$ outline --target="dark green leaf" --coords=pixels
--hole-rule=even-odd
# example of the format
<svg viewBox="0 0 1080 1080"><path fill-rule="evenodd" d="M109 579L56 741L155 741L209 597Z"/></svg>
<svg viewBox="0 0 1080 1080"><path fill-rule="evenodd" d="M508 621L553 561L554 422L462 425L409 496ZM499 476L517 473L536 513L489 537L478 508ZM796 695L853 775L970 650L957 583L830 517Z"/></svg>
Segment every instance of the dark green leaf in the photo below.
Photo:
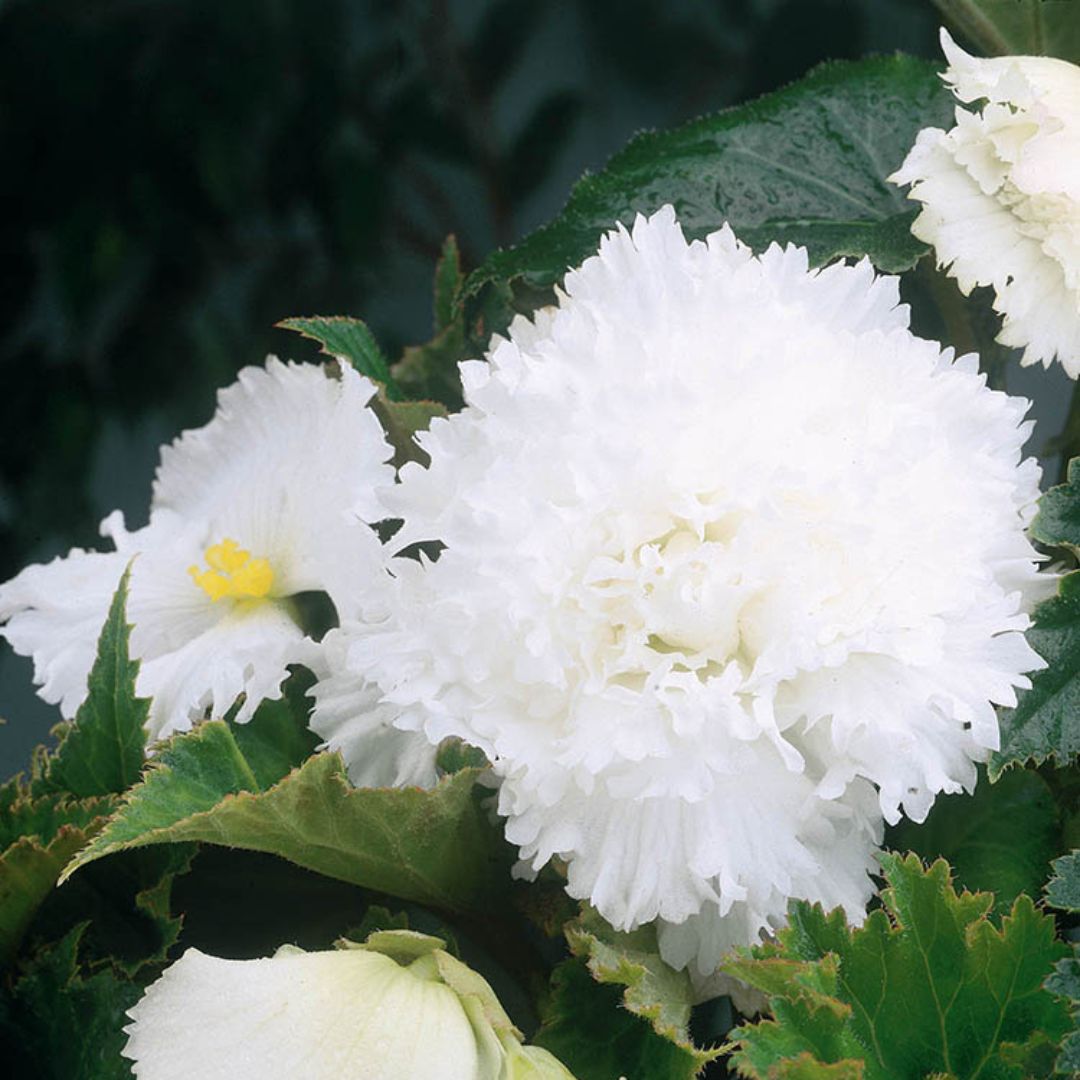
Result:
<svg viewBox="0 0 1080 1080"><path fill-rule="evenodd" d="M0 855L0 965L5 964L14 956L39 909L52 892L63 869L94 833L104 824L105 816L113 807L113 800L101 799L73 802L57 796L47 796L34 800L25 799L14 803L0 814L0 828L3 834L3 849Z"/></svg>
<svg viewBox="0 0 1080 1080"><path fill-rule="evenodd" d="M850 929L840 911L827 915L819 907L796 901L792 906L789 927L780 933L778 945L759 948L753 958L732 961L724 969L768 994L775 1019L744 1026L732 1033L737 1050L734 1060L742 1075L765 1078L782 1063L806 1054L821 1064L863 1066L865 1080L914 1080L940 1073L956 1078L1022 1078L1017 1060L1030 1059L1047 1040L1056 1040L1068 1029L1067 1009L1041 986L1066 947L1055 940L1053 918L1038 911L1028 896L1020 896L999 925L988 917L993 898L984 894L956 893L943 860L925 870L917 857L884 854L880 857L889 886L882 894L884 909L871 912L862 928Z"/></svg>
<svg viewBox="0 0 1080 1080"><path fill-rule="evenodd" d="M1050 861L1060 851L1057 807L1045 781L1034 772L1011 770L992 785L982 776L973 795L959 794L939 797L925 823L918 825L906 819L887 833L886 846L898 851L913 851L929 862L941 857L951 864L959 887L995 893L995 910L1007 911L1020 893L1039 894L1050 873Z"/></svg>
<svg viewBox="0 0 1080 1080"><path fill-rule="evenodd" d="M148 966L162 964L180 935L182 920L173 898L176 880L188 872L196 850L194 844L179 844L132 850L91 866L53 892L44 901L26 937L24 952L44 942L57 940L82 922L88 922L81 944L83 959L96 968L106 964L119 974L133 976Z"/></svg>
<svg viewBox="0 0 1080 1080"><path fill-rule="evenodd" d="M1073 572L1063 579L1057 596L1041 604L1034 613L1034 625L1027 633L1028 641L1047 663L1046 669L1033 674L1031 689L1019 692L1017 708L1002 710L999 716L1001 731L1001 748L990 761L989 772L993 780L1008 766L1028 762L1040 763L1049 759L1062 766L1080 753L1080 572Z"/></svg>
<svg viewBox="0 0 1080 1080"><path fill-rule="evenodd" d="M689 1049L657 1034L652 1025L623 1007L620 988L595 983L583 961L570 960L556 968L552 980L552 993L542 1026L532 1041L553 1053L580 1080L610 1080L621 1077L632 1080L692 1080L714 1053Z"/></svg>
<svg viewBox="0 0 1080 1080"><path fill-rule="evenodd" d="M1080 946L1074 946L1074 954L1059 961L1045 984L1046 990L1068 1001L1071 1005L1073 1029L1062 1042L1060 1056L1056 1062L1056 1070L1064 1076L1080 1075Z"/></svg>
<svg viewBox="0 0 1080 1080"><path fill-rule="evenodd" d="M1066 483L1054 487L1043 494L1039 501L1038 512L1030 527L1031 536L1044 544L1068 548L1075 553L1080 551L1080 457L1069 462Z"/></svg>
<svg viewBox="0 0 1080 1080"><path fill-rule="evenodd" d="M275 325L280 328L294 331L320 344L322 352L330 356L344 358L359 372L384 386L389 397L394 401L400 396L391 376L388 363L373 334L362 320L344 316L317 317L295 317L282 320Z"/></svg>
<svg viewBox="0 0 1080 1080"><path fill-rule="evenodd" d="M44 787L85 798L123 792L138 780L144 762L146 739L145 726L150 700L136 697L135 682L139 669L139 661L130 659L128 643L131 628L125 617L130 567L124 573L112 600L99 640L96 659L89 676L87 696L56 750L45 762Z"/></svg>
<svg viewBox="0 0 1080 1080"><path fill-rule="evenodd" d="M87 976L81 972L78 960L79 943L86 926L82 924L35 961L0 1004L0 1049L7 1074L15 1080L126 1080L132 1076L129 1063L120 1055L127 1038L122 1029L127 1022L125 1014L140 998L140 988L105 971Z"/></svg>
<svg viewBox="0 0 1080 1080"><path fill-rule="evenodd" d="M1080 4L1075 0L933 0L949 24L971 41L979 51L989 55L1046 55L1080 63Z"/></svg>
<svg viewBox="0 0 1080 1080"><path fill-rule="evenodd" d="M909 233L913 212L903 193L884 179L901 164L919 129L935 123L951 124L952 101L937 75L938 65L902 56L823 65L798 83L748 104L700 119L676 130L639 135L598 174L581 179L560 217L513 248L495 253L470 277L470 291L490 281L506 281L525 274L536 283L552 284L596 249L601 234L619 222L629 225L637 212L652 213L668 202L673 204L687 233L698 238L728 222L739 237L758 251L772 242L805 244L816 266L840 256L869 256L883 271L910 269L927 249Z"/></svg>
<svg viewBox="0 0 1080 1080"><path fill-rule="evenodd" d="M1048 903L1055 908L1080 914L1080 851L1075 851L1070 854L1057 859L1053 862L1054 876L1046 886L1046 898Z"/></svg>
<svg viewBox="0 0 1080 1080"><path fill-rule="evenodd" d="M353 789L338 754L316 754L274 786L264 790L225 723L211 721L161 747L142 783L133 789L97 841L83 851L66 873L113 852L154 844L197 840L275 854L327 876L447 910L480 910L498 904L508 884L508 856L498 828L490 823L474 788L477 770L465 770L443 780L433 789Z"/></svg>

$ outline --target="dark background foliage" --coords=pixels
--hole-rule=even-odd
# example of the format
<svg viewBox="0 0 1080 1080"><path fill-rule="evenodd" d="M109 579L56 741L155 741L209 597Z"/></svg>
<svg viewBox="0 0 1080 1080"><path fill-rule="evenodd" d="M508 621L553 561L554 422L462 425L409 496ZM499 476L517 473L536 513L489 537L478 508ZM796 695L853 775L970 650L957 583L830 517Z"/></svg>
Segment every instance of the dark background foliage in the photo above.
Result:
<svg viewBox="0 0 1080 1080"><path fill-rule="evenodd" d="M580 173L597 168L639 128L672 125L790 82L822 59L901 50L934 57L938 18L928 0L401 0L0 0L0 184L3 287L0 291L0 580L74 545L93 546L100 517L120 505L133 525L143 524L158 444L209 418L215 389L271 351L301 359L314 348L272 325L289 314L355 314L367 319L390 355L431 335L430 278L439 247L447 233L457 234L467 267L556 214ZM0 651L0 713L13 722L0 732L2 771L18 768L55 717L29 691L29 662Z"/></svg>

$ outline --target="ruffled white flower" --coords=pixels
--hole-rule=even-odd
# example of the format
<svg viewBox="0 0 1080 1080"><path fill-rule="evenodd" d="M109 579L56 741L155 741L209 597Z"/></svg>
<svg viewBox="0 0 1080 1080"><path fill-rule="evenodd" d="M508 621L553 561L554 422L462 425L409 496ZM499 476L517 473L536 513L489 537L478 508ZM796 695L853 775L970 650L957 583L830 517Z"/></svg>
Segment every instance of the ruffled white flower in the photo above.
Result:
<svg viewBox="0 0 1080 1080"><path fill-rule="evenodd" d="M862 914L881 816L925 815L936 792L968 787L999 736L992 703L1009 704L1039 660L1023 640L1026 606L1043 591L1024 530L1038 495L1039 467L1021 458L1027 403L987 389L975 363L911 335L895 278L876 277L868 263L810 271L803 249L774 247L756 258L725 229L689 246L669 208L603 240L599 254L568 275L557 307L517 321L484 362L461 365L467 408L420 437L431 467L408 466L389 502L405 523L396 545L436 539L446 545L436 562L395 559L396 595L383 622L346 623L340 656L356 678L378 683L398 729L461 737L486 751L502 781L499 806L528 871L557 855L568 863L568 889L624 929L658 917L666 956L708 972L731 944L748 943L783 920L788 897L802 897Z"/></svg>
<svg viewBox="0 0 1080 1080"><path fill-rule="evenodd" d="M131 654L142 661L136 691L153 699L148 725L153 738L186 728L206 713L222 716L243 693L238 719L247 720L262 699L278 697L288 664L311 661L313 646L294 618L290 597L313 590L326 592L341 612L348 613L386 577L382 545L366 523L383 517L374 488L393 481L390 450L376 416L365 406L375 390L372 383L341 362L328 373L323 366L286 364L270 357L265 368L244 368L235 384L220 392L216 416L203 428L186 432L163 452L153 488L149 525L129 533L118 511L104 520L102 530L117 550L105 553L77 550L46 565L32 565L0 588L0 632L19 654L32 656L41 695L71 718L84 698L100 629L125 567L132 565L127 615L132 625Z"/></svg>
<svg viewBox="0 0 1080 1080"><path fill-rule="evenodd" d="M133 1009L124 1055L134 1061L133 1074L141 1080L405 1080L433 1076L446 1080L574 1080L556 1058L540 1048L524 1046L487 982L441 949L442 941L401 930L373 934L366 945L310 954L286 946L270 959L242 961L213 958L191 948L162 974Z"/></svg>
<svg viewBox="0 0 1080 1080"><path fill-rule="evenodd" d="M961 50L943 29L940 40L950 65L943 77L960 101L979 110L956 108L956 126L947 132L932 127L922 130L902 167L890 179L897 184L911 184L910 197L924 205L911 231L935 248L938 264L946 267L966 295L977 285L994 288L994 308L1005 317L998 341L1024 350L1022 363L1048 366L1056 357L1073 379L1080 375L1080 68L1064 61L1040 57L1010 56L979 60Z"/></svg>

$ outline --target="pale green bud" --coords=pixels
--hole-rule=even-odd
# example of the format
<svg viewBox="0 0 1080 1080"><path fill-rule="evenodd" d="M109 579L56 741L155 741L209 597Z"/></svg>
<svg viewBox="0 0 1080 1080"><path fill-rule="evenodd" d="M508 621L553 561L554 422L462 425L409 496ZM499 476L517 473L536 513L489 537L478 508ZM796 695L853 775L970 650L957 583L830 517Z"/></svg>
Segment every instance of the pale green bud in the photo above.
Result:
<svg viewBox="0 0 1080 1080"><path fill-rule="evenodd" d="M246 961L224 960L189 950L156 981L132 1010L125 1055L134 1061L133 1072L140 1080L375 1080L408 1080L436 1076L443 1080L574 1080L566 1068L545 1050L521 1045L521 1037L485 979L446 952L441 940L406 930L373 933L363 945L340 941L338 950L307 953L286 945L272 958Z"/></svg>

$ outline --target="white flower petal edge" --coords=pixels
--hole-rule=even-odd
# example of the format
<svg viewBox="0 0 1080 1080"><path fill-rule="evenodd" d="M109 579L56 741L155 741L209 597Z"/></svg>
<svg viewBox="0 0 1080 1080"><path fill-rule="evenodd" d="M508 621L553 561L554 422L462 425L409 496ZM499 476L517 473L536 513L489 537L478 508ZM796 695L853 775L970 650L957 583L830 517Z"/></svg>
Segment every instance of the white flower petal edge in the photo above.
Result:
<svg viewBox="0 0 1080 1080"><path fill-rule="evenodd" d="M842 904L855 919L870 890L867 874L884 815L924 817L936 793L967 787L999 738L992 703L1008 704L1041 662L1023 639L1030 603L1053 590L1023 532L1038 499L1039 468L1022 457L1028 403L988 390L975 362L912 336L895 278L877 277L867 262L810 270L803 249L773 247L757 258L726 229L688 245L670 208L606 236L597 255L567 276L557 307L515 322L487 360L461 365L467 408L420 436L430 467L408 466L385 500L404 525L394 545L437 539L445 545L436 562L392 561L398 595L383 617L344 625L343 663L356 679L378 684L398 730L424 732L432 744L453 735L484 749L502 780L499 806L528 873L556 855L568 862L569 889L622 928L660 917L667 955L708 968L720 951L776 926L791 895Z"/></svg>
<svg viewBox="0 0 1080 1080"><path fill-rule="evenodd" d="M348 614L387 581L383 548L367 523L383 517L374 490L393 481L391 450L368 403L375 386L343 362L328 366L287 364L271 357L264 368L244 368L236 383L220 392L216 415L205 427L187 432L163 450L147 527L128 533L119 512L107 517L101 528L117 549L111 553L73 552L46 565L29 567L0 588L0 632L18 653L32 656L41 695L71 718L84 698L101 625L126 564L132 565L127 616L132 625L131 654L142 661L136 691L153 698L148 725L152 739L185 729L205 714L221 716L244 694L237 719L248 720L262 698L279 696L289 663L312 663L315 646L295 622L289 597L307 590L325 590L341 612Z"/></svg>
<svg viewBox="0 0 1080 1080"><path fill-rule="evenodd" d="M923 206L911 230L934 248L939 266L945 266L966 295L977 285L995 289L994 309L1004 316L999 342L1024 350L1021 363L1050 365L1056 357L1073 379L1080 373L1080 68L1061 60L1023 56L978 59L963 52L943 29L940 40L950 66L943 76L961 103L985 103L977 112L957 107L956 126L947 132L932 127L922 130L906 160L890 181L911 187L909 195Z"/></svg>
<svg viewBox="0 0 1080 1080"><path fill-rule="evenodd" d="M130 1011L129 1040L123 1051L139 1080L371 1080L435 1077L454 1080L574 1080L570 1073L545 1050L525 1046L485 980L439 948L443 942L406 931L374 933L365 945L309 954L286 945L273 958L241 961L215 958L191 949L165 971Z"/></svg>

